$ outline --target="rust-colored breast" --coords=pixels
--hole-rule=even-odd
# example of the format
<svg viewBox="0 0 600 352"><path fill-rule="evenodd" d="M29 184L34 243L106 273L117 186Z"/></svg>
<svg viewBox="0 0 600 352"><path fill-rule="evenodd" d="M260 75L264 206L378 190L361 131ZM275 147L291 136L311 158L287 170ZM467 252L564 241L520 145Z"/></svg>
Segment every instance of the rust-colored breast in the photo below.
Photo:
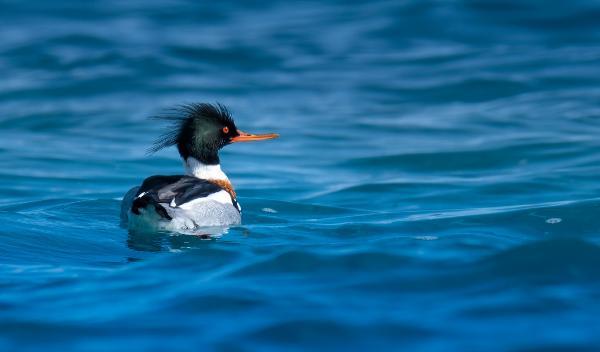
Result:
<svg viewBox="0 0 600 352"><path fill-rule="evenodd" d="M222 188L227 191L234 200L236 199L236 194L234 189L231 183L227 180L221 180L209 179L208 181Z"/></svg>

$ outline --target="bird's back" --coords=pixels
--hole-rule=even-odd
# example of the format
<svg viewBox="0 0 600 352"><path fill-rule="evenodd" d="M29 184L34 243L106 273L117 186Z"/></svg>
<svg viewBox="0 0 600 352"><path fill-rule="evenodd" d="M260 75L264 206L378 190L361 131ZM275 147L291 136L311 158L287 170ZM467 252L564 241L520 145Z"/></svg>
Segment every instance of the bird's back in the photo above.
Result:
<svg viewBox="0 0 600 352"><path fill-rule="evenodd" d="M240 209L235 197L219 185L210 181L190 176L175 175L171 176L152 176L144 180L141 186L132 189L124 196L121 213L123 221L131 229L171 230L169 231L192 230L201 227L224 226L236 225L241 222Z"/></svg>

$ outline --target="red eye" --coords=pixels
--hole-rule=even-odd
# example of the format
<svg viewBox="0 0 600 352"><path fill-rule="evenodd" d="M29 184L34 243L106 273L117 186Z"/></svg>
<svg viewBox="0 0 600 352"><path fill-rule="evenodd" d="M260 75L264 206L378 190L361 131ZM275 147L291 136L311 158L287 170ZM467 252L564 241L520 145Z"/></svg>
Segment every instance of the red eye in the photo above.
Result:
<svg viewBox="0 0 600 352"><path fill-rule="evenodd" d="M226 125L225 127L223 127L222 131L224 131L222 132L226 134L229 133L229 129Z"/></svg>

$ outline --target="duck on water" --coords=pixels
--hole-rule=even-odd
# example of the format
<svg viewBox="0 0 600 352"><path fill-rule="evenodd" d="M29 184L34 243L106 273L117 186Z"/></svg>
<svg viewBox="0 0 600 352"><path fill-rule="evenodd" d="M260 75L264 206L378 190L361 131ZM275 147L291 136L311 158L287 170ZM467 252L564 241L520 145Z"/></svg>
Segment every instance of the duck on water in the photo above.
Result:
<svg viewBox="0 0 600 352"><path fill-rule="evenodd" d="M176 145L183 162L186 175L152 176L145 179L140 186L134 187L124 196L121 207L122 222L131 230L170 231L183 231L201 228L234 226L241 223L241 208L238 202L234 188L226 175L222 170L218 153L220 149L231 143L266 140L276 138L278 134L250 134L237 129L228 109L220 104L199 103L186 105L174 110L174 114L158 117L173 122L172 129L163 134L148 151L152 153L169 146Z"/></svg>

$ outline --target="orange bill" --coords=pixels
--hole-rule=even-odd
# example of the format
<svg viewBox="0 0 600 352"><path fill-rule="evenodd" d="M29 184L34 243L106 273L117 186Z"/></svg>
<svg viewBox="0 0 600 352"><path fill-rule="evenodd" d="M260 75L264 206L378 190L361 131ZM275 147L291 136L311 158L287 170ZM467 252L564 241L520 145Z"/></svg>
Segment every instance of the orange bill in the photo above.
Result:
<svg viewBox="0 0 600 352"><path fill-rule="evenodd" d="M238 130L239 135L230 139L231 143L240 142L258 141L278 138L279 136L280 135L274 133L266 134L251 134Z"/></svg>

